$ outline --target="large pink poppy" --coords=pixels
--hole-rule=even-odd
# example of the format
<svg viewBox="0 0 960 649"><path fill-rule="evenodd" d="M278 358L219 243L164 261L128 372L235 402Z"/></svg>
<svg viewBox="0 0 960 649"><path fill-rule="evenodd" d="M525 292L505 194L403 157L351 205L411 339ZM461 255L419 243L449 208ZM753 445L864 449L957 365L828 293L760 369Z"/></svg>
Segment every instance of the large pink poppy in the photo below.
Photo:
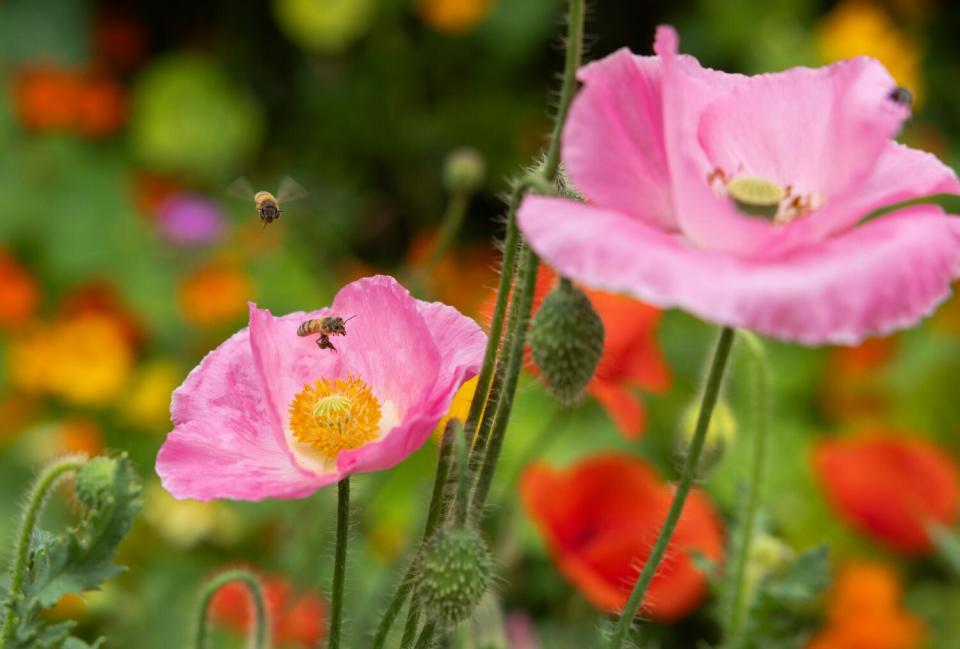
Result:
<svg viewBox="0 0 960 649"><path fill-rule="evenodd" d="M864 222L874 210L905 200L941 193L960 193L956 174L932 155L903 146L892 140L910 111L890 74L876 60L862 57L817 69L801 68L750 77L705 69L692 57L678 54L678 37L672 28L660 27L654 45L657 56L636 56L623 49L580 70L583 88L574 101L564 135L563 160L573 183L587 203L537 196L526 197L519 210L519 225L536 251L559 272L594 288L625 292L662 307L680 307L704 319L806 344L847 343L913 325L948 296L950 281L960 273L960 225L934 205L908 207Z"/></svg>
<svg viewBox="0 0 960 649"><path fill-rule="evenodd" d="M417 301L391 277L379 276L355 281L339 291L330 308L275 317L269 311L250 306L250 324L208 354L173 394L171 409L174 428L157 455L157 471L166 489L177 498L253 500L302 497L351 474L392 468L424 444L447 409L460 386L479 371L487 338L474 322L447 305ZM318 348L313 336L299 337L298 328L303 321L329 315L352 317L346 335L332 339L337 351Z"/></svg>

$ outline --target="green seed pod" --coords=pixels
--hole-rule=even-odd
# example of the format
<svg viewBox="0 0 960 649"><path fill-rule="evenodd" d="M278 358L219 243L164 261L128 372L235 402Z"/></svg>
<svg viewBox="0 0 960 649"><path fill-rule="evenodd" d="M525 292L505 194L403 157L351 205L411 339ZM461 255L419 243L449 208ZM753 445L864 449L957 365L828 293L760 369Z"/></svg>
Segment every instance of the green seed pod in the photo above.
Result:
<svg viewBox="0 0 960 649"><path fill-rule="evenodd" d="M444 163L443 174L444 183L448 191L452 193L473 193L482 185L485 175L485 162L483 156L473 148L467 147L463 147L453 150L448 154Z"/></svg>
<svg viewBox="0 0 960 649"><path fill-rule="evenodd" d="M416 585L417 593L428 616L443 628L452 627L469 618L478 605L489 586L491 578L491 559L487 546L477 531L471 528L460 528L448 527L440 530L427 542L420 558Z"/></svg>
<svg viewBox="0 0 960 649"><path fill-rule="evenodd" d="M78 498L88 507L95 507L109 497L112 490L117 469L117 461L113 458L98 456L88 461L77 474L75 480L75 487Z"/></svg>
<svg viewBox="0 0 960 649"><path fill-rule="evenodd" d="M544 300L534 319L530 335L530 343L533 359L539 368L547 388L563 406L572 405L580 398L596 370L604 350L604 324L585 293L567 281L562 281Z"/></svg>

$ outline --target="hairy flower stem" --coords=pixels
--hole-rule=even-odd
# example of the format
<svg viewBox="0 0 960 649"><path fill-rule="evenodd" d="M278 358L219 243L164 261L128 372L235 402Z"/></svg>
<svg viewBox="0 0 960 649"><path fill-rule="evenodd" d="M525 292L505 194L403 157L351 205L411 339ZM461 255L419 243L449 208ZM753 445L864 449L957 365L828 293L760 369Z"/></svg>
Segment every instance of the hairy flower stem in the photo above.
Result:
<svg viewBox="0 0 960 649"><path fill-rule="evenodd" d="M733 328L725 327L721 332L715 349L701 403L696 427L675 493L663 525L613 632L608 647L612 649L621 649L650 584L662 560L681 515L686 500L693 485L714 407L717 401L735 334Z"/></svg>
<svg viewBox="0 0 960 649"><path fill-rule="evenodd" d="M502 393L494 414L487 415L493 417L493 423L487 448L475 482L471 503L471 513L478 519L484 507L495 472L509 419L523 361L527 327L531 311L538 264L538 260L534 252L524 244L518 281L518 295L511 306L510 326L505 343L505 378Z"/></svg>
<svg viewBox="0 0 960 649"><path fill-rule="evenodd" d="M194 644L194 649L206 649L208 637L208 611L214 595L222 587L231 582L238 581L244 584L248 590L254 605L254 625L251 631L249 642L250 649L267 649L267 628L266 607L261 584L255 575L248 570L240 569L232 569L223 572L210 579L202 588L199 605Z"/></svg>
<svg viewBox="0 0 960 649"><path fill-rule="evenodd" d="M529 175L522 178L514 185L509 201L507 213L507 224L498 290L487 342L476 389L465 423L465 430L468 439L474 440L470 460L471 471L475 471L482 459L487 439L487 428L478 432L480 420L488 401L497 401L501 385L494 381L494 369L501 338L516 267L516 257L520 237L516 222L516 212L523 197L532 189L547 191L549 187L540 176Z"/></svg>
<svg viewBox="0 0 960 649"><path fill-rule="evenodd" d="M83 467L86 462L86 457L71 455L57 460L45 467L38 476L29 492L17 535L17 543L10 569L9 587L2 629L0 633L0 648L4 647L13 638L17 623L15 608L17 601L24 596L22 591L27 569L30 547L35 527L50 494L59 481L69 473L77 471Z"/></svg>
<svg viewBox="0 0 960 649"><path fill-rule="evenodd" d="M477 399L484 399L486 395L478 390L471 408L485 414L483 427L474 448L471 465L479 471L470 510L478 516L484 505L499 456L521 367L539 260L532 250L522 243L523 251L518 266L519 279L513 297L513 303L502 356L497 363L497 372L502 378L498 392L490 391L489 398L477 405ZM560 164L560 148L563 129L572 99L577 87L576 72L581 65L585 8L583 0L570 0L567 23L565 62L559 102L550 143L544 160L533 177L539 179L541 185L548 185L553 190ZM508 226L508 243L511 238L522 242L517 229L515 213L519 203L519 196L516 204L511 203L511 216ZM501 282L497 304L506 299L509 288Z"/></svg>
<svg viewBox="0 0 960 649"><path fill-rule="evenodd" d="M349 531L349 521L350 493L349 478L345 478L338 482L338 501L335 558L331 602L331 613L329 633L328 649L339 649L343 612L343 598Z"/></svg>
<svg viewBox="0 0 960 649"><path fill-rule="evenodd" d="M749 600L749 589L745 579L762 489L770 414L770 384L769 367L762 344L755 335L742 331L740 335L751 360L755 414L755 425L753 437L753 452L751 472L740 528L736 554L732 568L732 593L727 626L727 638L733 647L739 638L746 616Z"/></svg>
<svg viewBox="0 0 960 649"><path fill-rule="evenodd" d="M429 539L439 526L442 521L445 506L444 495L449 476L455 448L455 437L458 429L456 421L452 420L446 426L439 451L435 480L422 541ZM393 623L413 589L413 578L419 551L419 547L388 605L381 619L372 645L373 649L382 649Z"/></svg>
<svg viewBox="0 0 960 649"><path fill-rule="evenodd" d="M435 636L436 627L433 622L428 622L424 627L414 649L429 649L432 645L434 634Z"/></svg>

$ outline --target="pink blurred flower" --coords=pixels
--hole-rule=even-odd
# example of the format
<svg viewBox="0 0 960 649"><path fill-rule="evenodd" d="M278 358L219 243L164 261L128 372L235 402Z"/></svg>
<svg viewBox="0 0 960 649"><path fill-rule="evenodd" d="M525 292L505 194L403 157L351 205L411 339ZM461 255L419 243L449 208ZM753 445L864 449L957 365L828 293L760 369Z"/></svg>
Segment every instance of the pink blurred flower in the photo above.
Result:
<svg viewBox="0 0 960 649"><path fill-rule="evenodd" d="M862 223L873 210L905 200L940 193L960 193L956 174L933 156L892 141L909 111L892 78L878 62L863 56L818 69L799 68L751 77L705 69L692 57L678 54L678 37L672 28L660 27L654 48L659 56L635 56L623 49L579 71L584 87L574 102L564 136L563 159L573 183L588 203L536 196L526 197L519 212L519 224L536 251L561 273L595 288L626 292L661 307L681 307L707 320L808 344L849 343L911 325L934 309L949 293L949 281L960 273L960 226L936 206L914 206Z"/></svg>
<svg viewBox="0 0 960 649"><path fill-rule="evenodd" d="M225 216L215 203L201 196L188 193L178 193L167 198L157 207L157 220L158 226L165 236L175 243L182 245L200 245L214 242L222 238L225 228Z"/></svg>
<svg viewBox="0 0 960 649"><path fill-rule="evenodd" d="M427 441L461 385L478 372L486 340L477 324L447 305L417 301L391 277L375 276L348 284L336 295L331 307L308 313L299 312L277 317L250 304L250 324L207 355L173 394L171 410L175 427L158 453L157 470L166 489L177 498L253 500L302 497L351 474L392 468ZM318 348L313 338L296 335L302 321L328 315L352 316L347 335L333 339L338 351Z"/></svg>

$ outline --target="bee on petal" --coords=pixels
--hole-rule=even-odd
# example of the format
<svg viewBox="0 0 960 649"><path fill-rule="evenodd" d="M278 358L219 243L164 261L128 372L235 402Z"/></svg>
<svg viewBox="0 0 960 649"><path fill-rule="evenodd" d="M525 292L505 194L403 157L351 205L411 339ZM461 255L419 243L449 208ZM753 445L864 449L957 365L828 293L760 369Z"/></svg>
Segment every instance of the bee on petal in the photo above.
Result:
<svg viewBox="0 0 960 649"><path fill-rule="evenodd" d="M253 201L264 228L275 220L279 219L282 212L281 203L287 203L305 198L308 194L305 188L287 175L281 180L276 194L263 190L255 191L249 181L244 177L240 177L227 188L227 193L236 197Z"/></svg>
<svg viewBox="0 0 960 649"><path fill-rule="evenodd" d="M320 349L330 349L336 352L337 350L330 340L330 336L341 336L346 335L346 331L345 324L355 316L345 319L338 316L325 316L325 317L307 320L301 323L297 331L298 336L302 337L319 334L316 343Z"/></svg>

